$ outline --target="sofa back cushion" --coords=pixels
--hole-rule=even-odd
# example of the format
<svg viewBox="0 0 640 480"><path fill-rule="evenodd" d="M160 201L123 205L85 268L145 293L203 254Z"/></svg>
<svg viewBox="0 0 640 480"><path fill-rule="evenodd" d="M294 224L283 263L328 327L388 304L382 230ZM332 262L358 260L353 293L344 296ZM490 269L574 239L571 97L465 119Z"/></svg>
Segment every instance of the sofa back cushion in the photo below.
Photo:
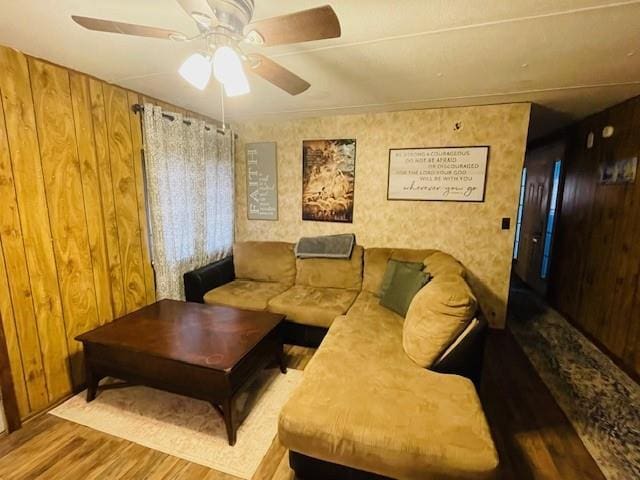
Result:
<svg viewBox="0 0 640 480"><path fill-rule="evenodd" d="M466 278L466 271L462 264L449 254L439 251L434 251L423 259L423 262L425 266L424 271L428 273L434 278L441 275L457 275Z"/></svg>
<svg viewBox="0 0 640 480"><path fill-rule="evenodd" d="M296 284L301 285L318 288L339 288L351 290L360 290L362 285L363 255L364 251L363 247L356 245L353 249L352 254L350 259L307 258L296 260Z"/></svg>
<svg viewBox="0 0 640 480"><path fill-rule="evenodd" d="M289 285L293 285L296 274L296 267L293 244L282 242L258 241L247 241L245 242L235 242L233 249L234 268L236 278L240 279L269 282L277 282Z"/></svg>
<svg viewBox="0 0 640 480"><path fill-rule="evenodd" d="M364 275L362 289L379 296L388 261L392 259L405 262L424 262L426 257L436 252L436 250L416 249L369 248L365 250L364 259Z"/></svg>
<svg viewBox="0 0 640 480"><path fill-rule="evenodd" d="M416 363L422 367L430 367L464 330L475 314L477 309L477 301L466 281L459 275L445 273L435 277L415 295L408 310L403 327L403 347L407 355Z"/></svg>

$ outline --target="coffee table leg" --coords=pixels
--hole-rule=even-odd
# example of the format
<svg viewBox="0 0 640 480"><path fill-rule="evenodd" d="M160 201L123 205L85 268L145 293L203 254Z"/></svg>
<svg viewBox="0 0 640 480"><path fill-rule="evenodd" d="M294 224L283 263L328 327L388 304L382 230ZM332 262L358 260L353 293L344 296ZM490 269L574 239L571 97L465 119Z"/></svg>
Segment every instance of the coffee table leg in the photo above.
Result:
<svg viewBox="0 0 640 480"><path fill-rule="evenodd" d="M89 362L86 362L85 375L86 375L87 391L86 401L90 402L94 400L96 396L99 382L99 380L92 370Z"/></svg>
<svg viewBox="0 0 640 480"><path fill-rule="evenodd" d="M236 433L234 413L234 404L233 397L229 397L223 401L222 406L221 406L228 438L229 444L231 446L235 445L236 441Z"/></svg>

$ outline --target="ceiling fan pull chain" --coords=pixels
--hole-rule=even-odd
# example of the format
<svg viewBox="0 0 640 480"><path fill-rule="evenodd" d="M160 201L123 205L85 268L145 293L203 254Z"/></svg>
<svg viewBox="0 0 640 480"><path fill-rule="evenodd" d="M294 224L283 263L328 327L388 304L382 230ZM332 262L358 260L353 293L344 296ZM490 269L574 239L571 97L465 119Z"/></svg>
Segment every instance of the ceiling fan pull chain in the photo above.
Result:
<svg viewBox="0 0 640 480"><path fill-rule="evenodd" d="M220 90L221 105L222 113L222 127L225 132L226 130L225 114L224 99L224 86L221 86L219 90Z"/></svg>

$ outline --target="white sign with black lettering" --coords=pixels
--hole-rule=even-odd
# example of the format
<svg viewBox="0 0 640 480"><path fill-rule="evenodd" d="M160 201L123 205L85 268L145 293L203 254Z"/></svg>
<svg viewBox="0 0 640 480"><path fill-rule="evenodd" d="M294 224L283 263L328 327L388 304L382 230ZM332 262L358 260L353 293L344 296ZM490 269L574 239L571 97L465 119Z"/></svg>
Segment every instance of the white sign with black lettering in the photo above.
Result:
<svg viewBox="0 0 640 480"><path fill-rule="evenodd" d="M412 148L402 149L389 149L388 200L458 201L463 202L484 202L486 174L489 150L489 146L475 146L471 147Z"/></svg>

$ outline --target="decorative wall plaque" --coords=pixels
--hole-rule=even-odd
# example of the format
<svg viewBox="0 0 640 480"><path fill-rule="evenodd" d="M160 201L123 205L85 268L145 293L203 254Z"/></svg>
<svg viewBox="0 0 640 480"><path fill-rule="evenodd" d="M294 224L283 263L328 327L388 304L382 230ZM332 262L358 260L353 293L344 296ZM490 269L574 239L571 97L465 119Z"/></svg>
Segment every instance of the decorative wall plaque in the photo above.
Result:
<svg viewBox="0 0 640 480"><path fill-rule="evenodd" d="M389 156L388 190L387 197L390 200L456 201L461 202L484 202L489 146L472 146L470 147L450 147L390 149Z"/></svg>
<svg viewBox="0 0 640 480"><path fill-rule="evenodd" d="M249 220L278 220L277 170L276 147L276 142L262 142L246 144L246 167L247 189L247 215Z"/></svg>
<svg viewBox="0 0 640 480"><path fill-rule="evenodd" d="M638 157L631 157L627 158L608 161L601 164L599 171L599 182L605 184L626 184L635 182L637 170Z"/></svg>

